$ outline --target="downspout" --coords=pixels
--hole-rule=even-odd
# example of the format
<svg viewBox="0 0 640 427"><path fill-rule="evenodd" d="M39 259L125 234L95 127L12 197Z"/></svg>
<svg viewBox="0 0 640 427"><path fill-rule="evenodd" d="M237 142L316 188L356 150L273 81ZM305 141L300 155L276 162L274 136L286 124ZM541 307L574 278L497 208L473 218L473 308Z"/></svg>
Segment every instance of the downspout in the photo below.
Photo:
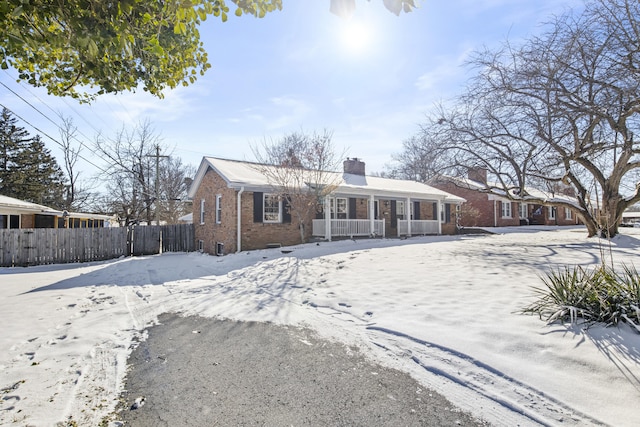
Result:
<svg viewBox="0 0 640 427"><path fill-rule="evenodd" d="M241 197L244 191L244 187L240 187L242 188L238 191L237 200L237 249L236 253L241 251L241 223L242 225L241 216L242 215L241 208Z"/></svg>
<svg viewBox="0 0 640 427"><path fill-rule="evenodd" d="M493 209L494 207L494 227L497 227L497 200L494 200Z"/></svg>

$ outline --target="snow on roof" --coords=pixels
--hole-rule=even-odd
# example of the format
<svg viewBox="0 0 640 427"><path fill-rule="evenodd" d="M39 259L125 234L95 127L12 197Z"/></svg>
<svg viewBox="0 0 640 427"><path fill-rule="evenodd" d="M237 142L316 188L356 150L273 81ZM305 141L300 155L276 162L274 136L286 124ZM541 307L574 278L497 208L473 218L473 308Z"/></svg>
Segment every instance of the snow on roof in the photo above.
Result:
<svg viewBox="0 0 640 427"><path fill-rule="evenodd" d="M442 176L438 179L453 181L457 182L459 187L478 191L491 189L491 192L487 192L490 198L492 197L499 200L502 198L507 199L506 193L502 188L502 184L495 182L490 182L484 183L467 178L447 176ZM525 187L528 197L542 200L548 203L566 203L578 206L577 205L577 198L560 193L548 192L532 187ZM522 198L526 203L527 196ZM516 194L513 194L513 197L517 198Z"/></svg>
<svg viewBox="0 0 640 427"><path fill-rule="evenodd" d="M463 203L465 199L416 181L400 180L379 177L358 175L336 172L326 172L328 182L336 182L338 187L333 193L340 194L353 194L365 196L373 195L387 197L422 197L445 200L451 203ZM245 187L246 189L258 191L272 186L268 178L260 169L265 168L276 168L276 166L262 165L245 161L230 160L211 157L204 157L189 192L189 197L194 197L197 188L209 168L215 170L227 183L230 187L235 188Z"/></svg>
<svg viewBox="0 0 640 427"><path fill-rule="evenodd" d="M51 208L46 206L33 203L14 198L8 196L0 195L0 210L12 211L17 212L30 212L48 214L54 214L61 215L62 212Z"/></svg>
<svg viewBox="0 0 640 427"><path fill-rule="evenodd" d="M178 221L183 222L192 222L193 220L193 213L189 213L187 214L182 216L178 218Z"/></svg>

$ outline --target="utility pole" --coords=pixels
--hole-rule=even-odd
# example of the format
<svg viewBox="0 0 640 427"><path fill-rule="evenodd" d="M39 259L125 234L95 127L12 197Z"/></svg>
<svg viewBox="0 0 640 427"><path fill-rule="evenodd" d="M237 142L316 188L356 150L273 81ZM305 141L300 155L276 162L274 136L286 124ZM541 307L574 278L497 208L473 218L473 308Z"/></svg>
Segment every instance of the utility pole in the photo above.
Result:
<svg viewBox="0 0 640 427"><path fill-rule="evenodd" d="M160 148L159 144L156 144L156 154L147 156L148 157L155 157L156 166L155 181L155 203L154 216L156 225L159 225L158 209L159 197L159 162L160 158L168 158L171 156L165 155L160 155Z"/></svg>

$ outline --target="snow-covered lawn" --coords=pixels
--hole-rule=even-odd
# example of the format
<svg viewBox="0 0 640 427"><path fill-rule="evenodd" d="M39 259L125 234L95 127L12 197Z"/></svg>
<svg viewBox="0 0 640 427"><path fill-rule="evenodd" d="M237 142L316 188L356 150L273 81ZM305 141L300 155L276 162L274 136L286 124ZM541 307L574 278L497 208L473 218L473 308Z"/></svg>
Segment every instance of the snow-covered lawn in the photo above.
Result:
<svg viewBox="0 0 640 427"><path fill-rule="evenodd" d="M625 229L612 242L588 239L583 228L518 227L498 230L496 235L423 237L404 240L357 240L303 245L291 248L254 251L220 257L191 253L132 258L92 264L0 269L0 311L3 323L0 338L0 425L52 425L72 419L82 426L96 425L114 409L126 375L126 361L134 338L161 313L170 312L244 320L266 321L310 327L321 335L360 347L370 358L411 373L418 381L446 395L455 404L497 425L593 425L640 426L640 336L626 326L581 328L569 325L546 325L536 317L517 313L534 299L531 288L541 286L540 276L551 269L568 265L596 265L602 260L640 264L640 229Z"/></svg>

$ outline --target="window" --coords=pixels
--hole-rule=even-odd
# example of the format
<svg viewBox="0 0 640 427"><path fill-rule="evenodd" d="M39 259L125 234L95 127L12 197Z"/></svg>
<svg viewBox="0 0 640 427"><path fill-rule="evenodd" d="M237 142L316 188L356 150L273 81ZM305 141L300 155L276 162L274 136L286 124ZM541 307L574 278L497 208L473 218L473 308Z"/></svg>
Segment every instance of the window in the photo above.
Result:
<svg viewBox="0 0 640 427"><path fill-rule="evenodd" d="M331 218L340 219L347 219L347 215L348 211L347 206L347 198L336 198L331 200Z"/></svg>
<svg viewBox="0 0 640 427"><path fill-rule="evenodd" d="M264 194L263 205L263 222L281 222L281 203L280 199L278 195L270 194Z"/></svg>
<svg viewBox="0 0 640 427"><path fill-rule="evenodd" d="M548 218L551 220L555 220L556 218L556 208L554 207L549 206L548 209Z"/></svg>
<svg viewBox="0 0 640 427"><path fill-rule="evenodd" d="M511 218L512 216L511 206L511 202L501 202L502 210L502 217L505 218Z"/></svg>
<svg viewBox="0 0 640 427"><path fill-rule="evenodd" d="M217 195L216 198L216 223L219 224L221 223L222 213L222 205L221 201L222 197L221 195Z"/></svg>
<svg viewBox="0 0 640 427"><path fill-rule="evenodd" d="M205 223L205 199L201 199L200 208L200 223L201 225Z"/></svg>
<svg viewBox="0 0 640 427"><path fill-rule="evenodd" d="M520 203L519 206L519 213L520 219L527 219L528 217L528 207L526 203Z"/></svg>
<svg viewBox="0 0 640 427"><path fill-rule="evenodd" d="M572 220L572 212L570 208L565 207L565 219L568 220Z"/></svg>
<svg viewBox="0 0 640 427"><path fill-rule="evenodd" d="M397 219L402 220L406 219L405 218L405 202L403 201L397 201L396 204L396 215Z"/></svg>

